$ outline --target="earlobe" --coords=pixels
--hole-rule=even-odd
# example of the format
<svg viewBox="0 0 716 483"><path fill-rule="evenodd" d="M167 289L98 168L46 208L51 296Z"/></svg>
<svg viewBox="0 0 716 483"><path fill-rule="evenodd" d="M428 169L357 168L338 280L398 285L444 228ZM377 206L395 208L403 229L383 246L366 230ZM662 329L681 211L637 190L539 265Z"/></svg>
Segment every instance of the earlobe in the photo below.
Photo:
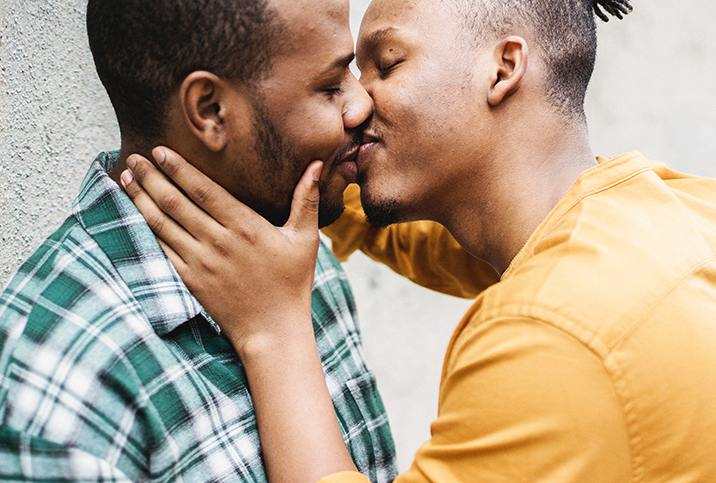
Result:
<svg viewBox="0 0 716 483"><path fill-rule="evenodd" d="M224 81L214 74L204 71L195 71L188 75L183 82L180 89L180 97L185 117L189 127L196 137L210 150L216 152L223 150L227 142L226 116L224 111L225 97L225 90Z"/></svg>
<svg viewBox="0 0 716 483"><path fill-rule="evenodd" d="M504 99L516 92L520 88L520 83L525 74L527 68L528 54L528 47L526 42L523 38L516 36L510 36L501 41L496 47L494 52L495 68L493 72L490 87L487 93L487 102L491 107L495 107L502 103Z"/></svg>

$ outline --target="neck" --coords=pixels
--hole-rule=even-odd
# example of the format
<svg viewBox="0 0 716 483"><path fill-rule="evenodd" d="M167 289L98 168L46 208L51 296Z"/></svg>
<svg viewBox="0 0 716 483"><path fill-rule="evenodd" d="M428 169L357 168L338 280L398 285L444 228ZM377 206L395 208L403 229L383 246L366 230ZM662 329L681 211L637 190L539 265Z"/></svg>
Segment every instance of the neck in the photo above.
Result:
<svg viewBox="0 0 716 483"><path fill-rule="evenodd" d="M451 193L453 209L447 210L441 222L467 251L491 264L500 274L504 272L531 235L583 172L597 164L588 142L586 125L566 126L561 121L547 127L543 120L532 125L541 127L530 132L508 133L502 139L502 146L508 146L509 150L497 153L488 162L490 167L484 176L474 176L459 193Z"/></svg>
<svg viewBox="0 0 716 483"><path fill-rule="evenodd" d="M118 161L115 166L109 174L110 178L121 186L120 181L119 183L121 173L127 168L126 161L129 156L133 154L139 154L154 163L154 160L151 154L154 145L150 143L127 140L123 137Z"/></svg>

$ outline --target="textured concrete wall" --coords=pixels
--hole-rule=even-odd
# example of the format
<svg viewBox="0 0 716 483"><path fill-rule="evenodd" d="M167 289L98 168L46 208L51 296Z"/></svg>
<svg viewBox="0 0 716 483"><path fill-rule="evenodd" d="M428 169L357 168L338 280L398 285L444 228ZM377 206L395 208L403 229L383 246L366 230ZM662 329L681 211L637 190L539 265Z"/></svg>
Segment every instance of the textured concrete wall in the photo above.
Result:
<svg viewBox="0 0 716 483"><path fill-rule="evenodd" d="M716 19L716 2L705 0L678 2L663 0L632 0L636 10L623 21L613 21L600 26L598 59L594 79L588 92L586 108L594 150L597 154L614 155L638 148L648 157L666 162L673 168L700 175L716 177L716 39L713 35L713 23Z"/></svg>
<svg viewBox="0 0 716 483"><path fill-rule="evenodd" d="M110 105L96 77L86 43L84 27L85 0L0 0L0 285L4 285L21 260L61 221L90 162L98 151L119 147L118 132ZM716 14L716 4L710 0L695 0L677 3L669 0L634 0L636 11L623 22L614 21L600 27L600 57L586 104L595 153L612 155L636 148L681 170L716 177L716 39L711 33ZM417 447L429 436L429 424L436 414L438 387L443 353L453 328L470 302L428 292L398 278L388 270L357 255L346 265L358 300L367 356L377 375L393 425L401 466L407 468ZM353 0L352 24L355 32L368 0Z"/></svg>
<svg viewBox="0 0 716 483"><path fill-rule="evenodd" d="M20 262L64 217L85 172L94 155L101 150L118 146L118 133L109 101L97 78L87 44L84 24L86 0L0 0L0 110L0 287L4 284Z"/></svg>

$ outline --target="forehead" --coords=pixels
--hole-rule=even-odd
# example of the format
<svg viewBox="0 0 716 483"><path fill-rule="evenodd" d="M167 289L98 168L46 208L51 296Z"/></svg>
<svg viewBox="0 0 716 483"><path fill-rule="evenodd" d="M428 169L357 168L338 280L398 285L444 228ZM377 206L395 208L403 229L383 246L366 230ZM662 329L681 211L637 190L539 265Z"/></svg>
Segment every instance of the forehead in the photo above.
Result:
<svg viewBox="0 0 716 483"><path fill-rule="evenodd" d="M368 39L374 39L376 32L399 31L410 36L415 36L423 39L453 37L457 32L456 18L452 10L441 0L374 0L367 10L361 25L358 41L358 51Z"/></svg>
<svg viewBox="0 0 716 483"><path fill-rule="evenodd" d="M349 0L271 0L271 4L280 18L283 29L284 51L293 53L302 51L307 47L312 47L320 45L330 49L337 45L344 48L346 42L352 47L352 38L349 25Z"/></svg>
<svg viewBox="0 0 716 483"><path fill-rule="evenodd" d="M349 0L270 0L282 28L280 45L272 60L272 72L261 84L266 99L281 100L287 107L291 101L309 98L317 89L336 84L344 75L353 55L353 41L349 25Z"/></svg>
<svg viewBox="0 0 716 483"><path fill-rule="evenodd" d="M400 27L413 24L422 17L421 13L428 7L430 2L425 2L421 0L374 0L370 4L362 20L359 38L364 32L382 28L391 28Z"/></svg>

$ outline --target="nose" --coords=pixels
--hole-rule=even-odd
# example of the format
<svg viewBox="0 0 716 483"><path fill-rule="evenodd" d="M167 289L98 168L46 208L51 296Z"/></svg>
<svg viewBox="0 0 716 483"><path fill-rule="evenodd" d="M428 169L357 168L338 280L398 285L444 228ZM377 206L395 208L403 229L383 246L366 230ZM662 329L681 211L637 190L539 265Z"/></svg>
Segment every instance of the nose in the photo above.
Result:
<svg viewBox="0 0 716 483"><path fill-rule="evenodd" d="M345 80L348 84L345 88L344 100L345 99L343 114L344 129L354 129L361 125L370 117L373 112L373 101L359 81L355 77L351 72L349 79Z"/></svg>

